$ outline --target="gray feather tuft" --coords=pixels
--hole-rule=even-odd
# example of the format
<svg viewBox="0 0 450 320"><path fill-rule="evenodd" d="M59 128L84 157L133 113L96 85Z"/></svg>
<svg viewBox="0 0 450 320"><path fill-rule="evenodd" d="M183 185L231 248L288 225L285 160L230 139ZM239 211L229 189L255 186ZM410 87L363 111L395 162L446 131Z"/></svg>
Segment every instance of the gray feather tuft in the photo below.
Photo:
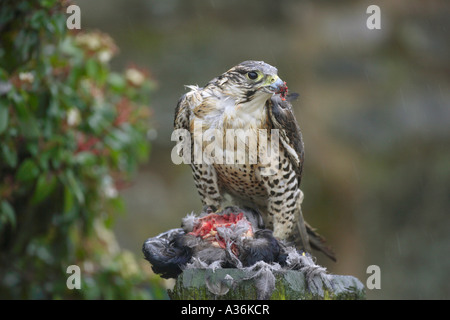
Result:
<svg viewBox="0 0 450 320"><path fill-rule="evenodd" d="M182 223L181 226L183 230L187 233L191 232L195 226L197 222L198 217L192 212L192 213L187 215L186 217L182 219Z"/></svg>

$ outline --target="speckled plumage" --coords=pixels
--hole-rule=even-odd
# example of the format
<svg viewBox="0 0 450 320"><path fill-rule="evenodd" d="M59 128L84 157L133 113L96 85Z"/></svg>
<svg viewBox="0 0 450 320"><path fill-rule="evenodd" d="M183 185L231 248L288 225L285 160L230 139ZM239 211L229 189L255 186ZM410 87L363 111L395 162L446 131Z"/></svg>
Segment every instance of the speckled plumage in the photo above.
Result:
<svg viewBox="0 0 450 320"><path fill-rule="evenodd" d="M304 222L301 211L303 196L300 186L304 156L302 136L289 101L276 94L281 86L286 84L277 76L277 69L261 61L245 61L207 83L204 87L187 86L191 90L181 97L176 108L174 125L176 129L187 129L191 134L192 151L196 141L206 149L210 140L204 138L205 132L213 132L215 146L219 145L224 160L228 156L234 155L235 163L212 161L195 161L193 153L191 163L195 184L204 205L221 208L226 193L230 195L234 204L254 207L262 213L267 226L273 230L275 238L286 240L294 240L308 252L311 246L321 250L334 259L332 253L323 246L321 237L315 233L311 227ZM264 145L271 151L270 129L278 129L279 137L279 154L271 153L269 160L263 163L259 159L239 158L239 153L244 151L244 155L248 155L252 147L249 139L245 144L245 150L237 150L238 143L228 146L225 142L227 129L244 130L249 135L255 135L258 147ZM259 130L268 130L267 141L263 141L258 135ZM257 73L257 79L250 79L255 75L250 72Z"/></svg>

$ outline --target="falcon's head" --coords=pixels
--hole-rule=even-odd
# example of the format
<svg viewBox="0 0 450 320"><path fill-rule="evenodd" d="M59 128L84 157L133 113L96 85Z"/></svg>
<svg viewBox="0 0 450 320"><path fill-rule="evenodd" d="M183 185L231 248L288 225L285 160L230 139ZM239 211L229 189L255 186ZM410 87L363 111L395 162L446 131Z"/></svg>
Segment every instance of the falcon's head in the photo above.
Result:
<svg viewBox="0 0 450 320"><path fill-rule="evenodd" d="M270 98L274 93L280 93L284 96L287 91L286 83L279 78L277 74L278 70L274 67L262 61L253 61L249 60L241 63L232 68L220 76L213 80L214 84L219 86L225 94L232 97L241 104L245 104L249 102L264 102Z"/></svg>

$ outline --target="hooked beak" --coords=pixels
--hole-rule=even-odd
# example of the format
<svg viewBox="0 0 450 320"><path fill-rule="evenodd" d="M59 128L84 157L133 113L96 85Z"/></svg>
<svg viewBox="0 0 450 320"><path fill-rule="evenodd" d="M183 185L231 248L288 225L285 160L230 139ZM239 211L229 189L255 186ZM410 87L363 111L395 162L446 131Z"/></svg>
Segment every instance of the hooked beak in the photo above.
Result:
<svg viewBox="0 0 450 320"><path fill-rule="evenodd" d="M275 92L273 93L277 93L281 92L286 85L284 81L283 81L277 76L272 83L268 86L269 90Z"/></svg>

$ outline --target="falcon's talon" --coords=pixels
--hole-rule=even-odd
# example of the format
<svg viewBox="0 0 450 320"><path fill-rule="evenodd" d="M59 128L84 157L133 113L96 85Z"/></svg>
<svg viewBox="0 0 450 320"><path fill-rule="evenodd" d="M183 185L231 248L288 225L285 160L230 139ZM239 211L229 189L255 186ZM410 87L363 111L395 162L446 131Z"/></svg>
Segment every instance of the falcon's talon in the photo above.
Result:
<svg viewBox="0 0 450 320"><path fill-rule="evenodd" d="M204 206L203 207L202 212L207 213L205 214L210 214L218 211L216 207L211 205L206 205Z"/></svg>

